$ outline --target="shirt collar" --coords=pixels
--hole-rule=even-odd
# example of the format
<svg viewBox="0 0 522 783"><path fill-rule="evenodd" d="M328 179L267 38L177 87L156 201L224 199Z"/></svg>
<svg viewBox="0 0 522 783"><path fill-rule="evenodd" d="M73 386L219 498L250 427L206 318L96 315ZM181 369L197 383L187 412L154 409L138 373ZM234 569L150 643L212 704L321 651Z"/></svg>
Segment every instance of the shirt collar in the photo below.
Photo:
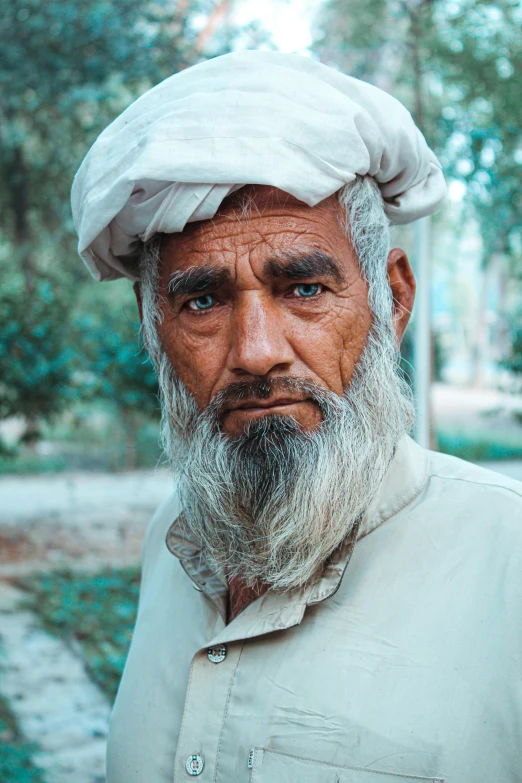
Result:
<svg viewBox="0 0 522 783"><path fill-rule="evenodd" d="M355 531L355 538L351 536L333 553L325 567L321 578L315 585L307 604L317 603L333 595L338 589L349 562L356 541L367 535L414 500L421 491L427 481L428 461L427 452L405 434L400 441L379 488Z"/></svg>
<svg viewBox="0 0 522 783"><path fill-rule="evenodd" d="M237 638L247 638L274 630L279 630L299 623L307 606L318 603L330 597L338 590L357 540L367 535L414 500L419 495L427 480L428 462L427 452L406 435L400 440L380 487L362 518L344 542L330 557L319 580L313 584L284 593L270 591L247 607L226 629L228 633L219 635L214 641L232 641ZM225 624L228 592L223 576L212 570L203 555L199 543L190 532L181 513L169 528L166 539L167 548L178 559L195 586L213 601Z"/></svg>

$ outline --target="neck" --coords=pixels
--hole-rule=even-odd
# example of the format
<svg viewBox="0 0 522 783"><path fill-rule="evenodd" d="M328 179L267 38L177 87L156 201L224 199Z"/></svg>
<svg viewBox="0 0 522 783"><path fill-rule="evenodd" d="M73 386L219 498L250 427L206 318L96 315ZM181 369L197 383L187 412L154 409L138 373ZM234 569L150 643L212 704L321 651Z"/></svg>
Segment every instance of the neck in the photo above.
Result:
<svg viewBox="0 0 522 783"><path fill-rule="evenodd" d="M260 581L255 583L253 587L247 586L240 576L228 579L229 594L227 623L230 623L251 603L264 594L269 589L270 585Z"/></svg>

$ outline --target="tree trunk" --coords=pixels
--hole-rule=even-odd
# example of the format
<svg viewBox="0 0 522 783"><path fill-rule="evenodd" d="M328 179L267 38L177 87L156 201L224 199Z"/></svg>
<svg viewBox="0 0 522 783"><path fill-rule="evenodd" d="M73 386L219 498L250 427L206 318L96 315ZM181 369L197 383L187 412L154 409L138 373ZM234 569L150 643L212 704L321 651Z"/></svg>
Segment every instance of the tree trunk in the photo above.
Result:
<svg viewBox="0 0 522 783"><path fill-rule="evenodd" d="M37 444L41 437L40 425L37 417L33 415L27 415L25 418L25 429L21 437L20 442L32 452L35 453Z"/></svg>
<svg viewBox="0 0 522 783"><path fill-rule="evenodd" d="M418 303L417 322L414 350L415 377L417 378L417 408L418 412L417 431L417 438L422 447L437 449L436 431L431 400L431 390L433 378L433 339L431 327L430 271L431 259L431 249L430 222L428 218L416 222L416 258L419 287L417 295ZM422 41L422 25L421 21L422 3L415 8L407 6L410 22L410 46L412 58L414 107L413 116L417 125L424 134L425 120L422 57L421 45Z"/></svg>
<svg viewBox="0 0 522 783"><path fill-rule="evenodd" d="M18 256L28 298L34 294L36 271L33 264L31 248L31 241L29 221L29 185L22 147L18 146L13 150L11 159L5 161L4 168L8 188L10 192L10 198L13 216L13 227L15 252ZM34 449L40 437L40 430L38 420L33 414L25 417L25 430L22 440L29 448Z"/></svg>

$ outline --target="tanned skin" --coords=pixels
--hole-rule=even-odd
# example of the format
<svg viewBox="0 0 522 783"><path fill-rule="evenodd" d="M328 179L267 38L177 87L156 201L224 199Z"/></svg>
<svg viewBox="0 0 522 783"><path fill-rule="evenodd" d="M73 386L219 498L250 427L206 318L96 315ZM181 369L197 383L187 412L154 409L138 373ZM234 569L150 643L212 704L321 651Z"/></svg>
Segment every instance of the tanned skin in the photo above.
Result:
<svg viewBox="0 0 522 783"><path fill-rule="evenodd" d="M234 383L293 376L311 381L340 396L348 385L364 348L372 324L367 285L361 276L355 254L341 226L342 209L334 195L312 207L277 189L266 186L251 186L227 199L214 219L188 224L183 232L163 236L160 271L160 306L163 318L158 335L176 373L194 397L200 409L204 410L216 393ZM301 394L251 402L246 407L235 407L225 412L220 426L231 439L240 435L249 421L269 414L292 415L304 429L313 429L322 420L318 405ZM405 252L394 248L387 258L388 279L394 296L394 323L398 341L402 339L413 305L416 284ZM230 581L229 622L269 587L263 583L248 589L239 578ZM247 217L243 212L245 194L252 200ZM136 283L135 290L141 315L141 291Z"/></svg>

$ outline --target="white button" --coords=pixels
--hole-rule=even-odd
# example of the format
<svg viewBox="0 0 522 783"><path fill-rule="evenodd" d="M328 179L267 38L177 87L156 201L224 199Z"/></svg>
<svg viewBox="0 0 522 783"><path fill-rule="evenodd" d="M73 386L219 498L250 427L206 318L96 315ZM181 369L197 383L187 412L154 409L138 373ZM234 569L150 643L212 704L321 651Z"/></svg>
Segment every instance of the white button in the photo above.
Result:
<svg viewBox="0 0 522 783"><path fill-rule="evenodd" d="M187 773L191 776L199 776L202 772L204 768L204 759L199 755L192 755L187 758L186 765L186 769Z"/></svg>
<svg viewBox="0 0 522 783"><path fill-rule="evenodd" d="M218 645L220 646L213 647L208 649L208 657L210 661L216 664L221 662L225 659L227 650L225 645Z"/></svg>

